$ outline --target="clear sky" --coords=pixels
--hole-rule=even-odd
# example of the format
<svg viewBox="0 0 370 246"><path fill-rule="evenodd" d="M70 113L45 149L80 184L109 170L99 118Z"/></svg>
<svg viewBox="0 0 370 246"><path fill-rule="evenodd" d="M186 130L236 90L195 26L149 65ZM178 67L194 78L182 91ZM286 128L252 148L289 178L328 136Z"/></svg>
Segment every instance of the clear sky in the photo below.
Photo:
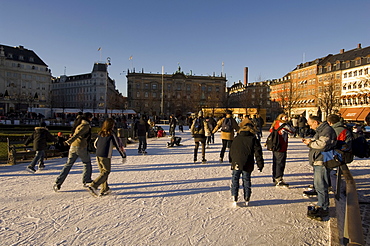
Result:
<svg viewBox="0 0 370 246"><path fill-rule="evenodd" d="M349 50L355 48L359 42L365 47L370 45L370 0L345 1L341 0L237 0L130 0L113 0L109 1L85 0L40 0L36 1L22 0L0 0L0 44L11 46L21 45L36 52L52 71L53 76L58 77L64 74L65 68L67 76L91 72L94 63L100 61L105 62L107 57L111 57L110 77L115 80L119 91L126 95L126 78L127 70L133 67L138 71L161 73L163 65L166 73L171 74L175 72L180 64L182 71L199 75L220 75L223 69L227 76L229 86L243 78L244 67L249 67L249 82L282 77L303 61L308 61L331 54L336 54L342 49Z"/></svg>

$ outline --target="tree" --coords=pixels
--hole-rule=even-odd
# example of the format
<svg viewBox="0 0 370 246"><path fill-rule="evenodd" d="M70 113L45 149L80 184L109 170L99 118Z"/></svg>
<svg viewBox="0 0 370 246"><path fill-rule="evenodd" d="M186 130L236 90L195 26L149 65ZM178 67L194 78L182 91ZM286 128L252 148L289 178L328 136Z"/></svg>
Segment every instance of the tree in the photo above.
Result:
<svg viewBox="0 0 370 246"><path fill-rule="evenodd" d="M328 115L329 115L336 112L340 105L340 95L341 81L338 79L334 79L333 75L329 80L325 80L321 82L319 82L318 87L318 93L316 96L317 100L317 105L319 108L324 114L325 119Z"/></svg>
<svg viewBox="0 0 370 246"><path fill-rule="evenodd" d="M279 102L280 106L289 117L291 116L291 111L294 106L294 102L298 101L300 99L301 95L297 88L293 86L292 80L291 82L290 80L280 84L281 89L277 92L277 96L276 101Z"/></svg>

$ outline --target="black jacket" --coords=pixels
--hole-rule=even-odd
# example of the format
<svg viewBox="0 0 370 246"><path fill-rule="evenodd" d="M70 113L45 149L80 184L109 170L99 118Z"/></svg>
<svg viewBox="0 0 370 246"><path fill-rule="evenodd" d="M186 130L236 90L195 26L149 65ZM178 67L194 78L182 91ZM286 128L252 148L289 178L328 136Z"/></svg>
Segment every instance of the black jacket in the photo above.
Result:
<svg viewBox="0 0 370 246"><path fill-rule="evenodd" d="M232 160L231 167L232 170L241 170L251 172L254 170L254 157L255 157L257 164L259 170L262 170L264 166L264 162L263 157L261 143L256 137L252 130L248 127L243 127L238 135L234 139L230 149L230 156Z"/></svg>
<svg viewBox="0 0 370 246"><path fill-rule="evenodd" d="M27 145L33 141L33 148L35 151L46 150L47 148L47 142L56 142L57 140L48 130L46 127L35 127L35 130L33 134L25 141L25 145Z"/></svg>

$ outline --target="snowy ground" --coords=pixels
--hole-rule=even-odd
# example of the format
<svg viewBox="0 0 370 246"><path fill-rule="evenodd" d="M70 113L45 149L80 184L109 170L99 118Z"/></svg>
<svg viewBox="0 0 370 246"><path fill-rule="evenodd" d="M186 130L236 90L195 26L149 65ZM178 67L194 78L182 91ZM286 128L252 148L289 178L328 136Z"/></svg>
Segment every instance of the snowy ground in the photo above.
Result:
<svg viewBox="0 0 370 246"><path fill-rule="evenodd" d="M0 167L0 184L3 189L1 193L0 238L1 245L280 245L329 245L329 221L319 222L306 218L307 206L316 200L304 198L301 193L312 181L312 168L307 164L308 149L297 139L290 139L285 180L290 184L290 189L279 189L272 186L271 171L272 162L270 151L264 151L265 167L262 173L254 170L252 178L252 197L249 207L232 207L229 188L231 173L228 163L218 163L221 144L219 133L215 137L216 143L206 150L207 164L193 163L193 152L194 144L188 129L183 133L176 133L182 137L182 147L165 148L168 138L148 139L148 155L137 155L137 145L133 144L127 147L128 158L124 165L116 151L108 184L114 192L106 197L94 198L82 186L82 162L76 162L60 191L56 194L51 188L67 158L46 160L47 170L33 174L24 171L28 163L11 166ZM93 178L98 175L95 159L92 155L94 169Z"/></svg>

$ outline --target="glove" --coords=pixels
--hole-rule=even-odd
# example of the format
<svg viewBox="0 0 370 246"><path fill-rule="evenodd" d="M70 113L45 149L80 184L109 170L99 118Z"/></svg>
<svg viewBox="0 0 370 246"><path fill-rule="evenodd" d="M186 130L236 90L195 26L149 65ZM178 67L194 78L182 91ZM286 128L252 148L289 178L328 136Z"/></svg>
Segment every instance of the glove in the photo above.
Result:
<svg viewBox="0 0 370 246"><path fill-rule="evenodd" d="M261 168L258 169L260 173L261 173L263 169Z"/></svg>
<svg viewBox="0 0 370 246"><path fill-rule="evenodd" d="M127 158L122 158L122 164L125 164L127 160Z"/></svg>

